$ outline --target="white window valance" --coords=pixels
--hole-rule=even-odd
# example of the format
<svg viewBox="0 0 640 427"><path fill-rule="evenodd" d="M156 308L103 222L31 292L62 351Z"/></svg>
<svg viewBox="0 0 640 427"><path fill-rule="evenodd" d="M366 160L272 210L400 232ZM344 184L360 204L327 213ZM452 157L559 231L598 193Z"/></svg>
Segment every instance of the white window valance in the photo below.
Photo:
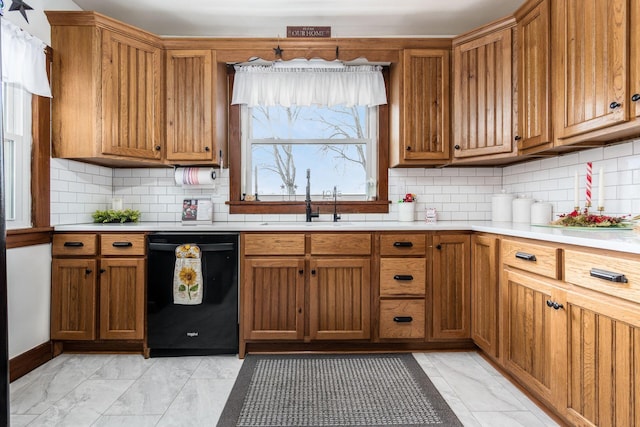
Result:
<svg viewBox="0 0 640 427"><path fill-rule="evenodd" d="M46 71L45 43L24 31L19 27L5 19L0 19L1 24L2 74L2 81L6 83L14 83L33 94L47 97L51 97L51 91Z"/></svg>
<svg viewBox="0 0 640 427"><path fill-rule="evenodd" d="M345 65L336 61L313 61L300 62L293 60L267 66L245 65L237 65L233 89L232 104L246 104L251 107L278 105L288 107L293 105L302 106L328 106L341 105L352 106L356 105L375 106L387 103L382 67L378 65Z"/></svg>

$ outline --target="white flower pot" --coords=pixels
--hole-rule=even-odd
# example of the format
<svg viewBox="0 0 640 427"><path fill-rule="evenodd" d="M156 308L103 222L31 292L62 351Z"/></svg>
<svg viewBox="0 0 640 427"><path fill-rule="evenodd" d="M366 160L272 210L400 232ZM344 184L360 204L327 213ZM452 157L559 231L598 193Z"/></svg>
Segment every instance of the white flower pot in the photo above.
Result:
<svg viewBox="0 0 640 427"><path fill-rule="evenodd" d="M405 202L401 203L398 203L398 221L405 222L413 222L415 219L415 203L409 202Z"/></svg>

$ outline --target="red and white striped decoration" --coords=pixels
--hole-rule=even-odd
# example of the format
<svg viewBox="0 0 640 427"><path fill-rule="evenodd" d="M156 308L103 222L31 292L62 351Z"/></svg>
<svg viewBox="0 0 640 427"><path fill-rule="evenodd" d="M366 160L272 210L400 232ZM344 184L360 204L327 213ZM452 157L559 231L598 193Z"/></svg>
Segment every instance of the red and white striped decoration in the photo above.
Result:
<svg viewBox="0 0 640 427"><path fill-rule="evenodd" d="M586 208L591 207L592 185L592 162L588 162L587 165L586 186Z"/></svg>

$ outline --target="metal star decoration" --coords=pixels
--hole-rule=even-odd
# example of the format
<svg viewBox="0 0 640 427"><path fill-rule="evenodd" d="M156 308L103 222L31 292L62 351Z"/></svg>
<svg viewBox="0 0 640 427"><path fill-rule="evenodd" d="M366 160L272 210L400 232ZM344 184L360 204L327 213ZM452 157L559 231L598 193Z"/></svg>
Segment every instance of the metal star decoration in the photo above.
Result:
<svg viewBox="0 0 640 427"><path fill-rule="evenodd" d="M279 43L278 46L275 48L273 48L274 51L276 56L279 57L283 56L282 55L282 52L284 52L284 50L280 48Z"/></svg>
<svg viewBox="0 0 640 427"><path fill-rule="evenodd" d="M19 10L22 15L27 22L28 23L29 23L26 12L26 10L33 10L33 8L27 4L22 0L12 0L12 3L9 9L9 11L14 11Z"/></svg>

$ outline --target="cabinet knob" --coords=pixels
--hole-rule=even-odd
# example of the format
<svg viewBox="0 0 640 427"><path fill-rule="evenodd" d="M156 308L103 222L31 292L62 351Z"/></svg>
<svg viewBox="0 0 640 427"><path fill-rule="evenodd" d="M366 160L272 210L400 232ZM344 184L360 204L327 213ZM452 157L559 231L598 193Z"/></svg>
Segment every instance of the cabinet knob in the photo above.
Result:
<svg viewBox="0 0 640 427"><path fill-rule="evenodd" d="M518 141L522 139L519 135L516 135L514 138L515 141Z"/></svg>
<svg viewBox="0 0 640 427"><path fill-rule="evenodd" d="M460 145L456 144L454 147L454 149L459 150L461 148Z"/></svg>
<svg viewBox="0 0 640 427"><path fill-rule="evenodd" d="M311 275L315 275L316 274L316 270L314 269L311 270Z"/></svg>
<svg viewBox="0 0 640 427"><path fill-rule="evenodd" d="M157 145L154 147L156 151L160 151L161 150L161 146L159 145Z"/></svg>
<svg viewBox="0 0 640 427"><path fill-rule="evenodd" d="M547 306L556 310L562 309L564 308L563 304L551 300L547 300L546 302Z"/></svg>
<svg viewBox="0 0 640 427"><path fill-rule="evenodd" d="M301 269L297 272L301 275L304 274L304 270L302 269Z"/></svg>
<svg viewBox="0 0 640 427"><path fill-rule="evenodd" d="M441 244L437 244L439 245L435 245L437 246L435 247L437 250L441 250L442 249L442 245Z"/></svg>
<svg viewBox="0 0 640 427"><path fill-rule="evenodd" d="M622 106L622 104L618 102L614 101L615 102L611 102L609 106L611 110L612 109L616 109Z"/></svg>
<svg viewBox="0 0 640 427"><path fill-rule="evenodd" d="M211 151L210 147L206 146L205 149L206 152L210 152Z"/></svg>
<svg viewBox="0 0 640 427"><path fill-rule="evenodd" d="M102 274L106 272L106 269L102 269L102 268L98 271Z"/></svg>
<svg viewBox="0 0 640 427"><path fill-rule="evenodd" d="M640 94L638 93L632 95L631 100L634 102L636 102L640 100Z"/></svg>
<svg viewBox="0 0 640 427"><path fill-rule="evenodd" d="M406 151L411 151L411 146L407 146L406 149Z"/></svg>
<svg viewBox="0 0 640 427"><path fill-rule="evenodd" d="M92 273L92 270L90 269L86 269L85 272L86 276L87 275Z"/></svg>

